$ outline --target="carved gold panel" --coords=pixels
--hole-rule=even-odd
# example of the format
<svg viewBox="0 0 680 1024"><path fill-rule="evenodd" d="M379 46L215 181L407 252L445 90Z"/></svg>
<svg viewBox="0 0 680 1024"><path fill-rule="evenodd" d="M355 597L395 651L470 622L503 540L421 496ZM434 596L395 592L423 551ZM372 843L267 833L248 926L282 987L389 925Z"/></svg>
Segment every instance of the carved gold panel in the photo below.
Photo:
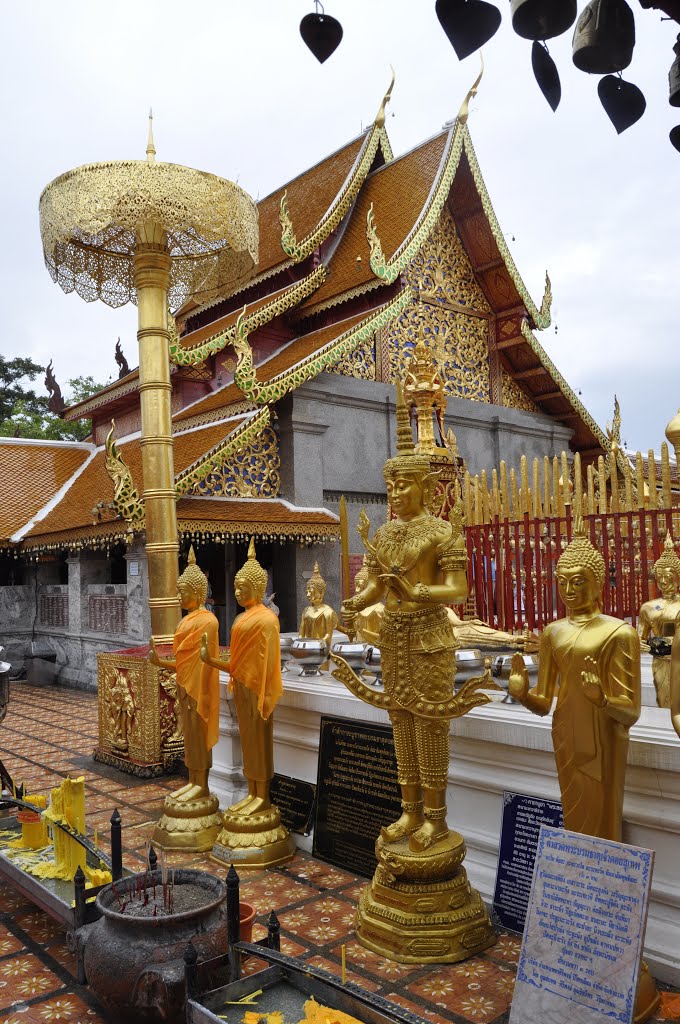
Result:
<svg viewBox="0 0 680 1024"><path fill-rule="evenodd" d="M536 413L541 411L535 403L529 396L513 378L503 370L502 373L502 400L503 406L510 408L514 408Z"/></svg>
<svg viewBox="0 0 680 1024"><path fill-rule="evenodd" d="M280 491L280 460L277 435L271 427L264 427L254 439L232 454L222 466L191 487L187 493L199 496L213 496L262 498L277 497Z"/></svg>

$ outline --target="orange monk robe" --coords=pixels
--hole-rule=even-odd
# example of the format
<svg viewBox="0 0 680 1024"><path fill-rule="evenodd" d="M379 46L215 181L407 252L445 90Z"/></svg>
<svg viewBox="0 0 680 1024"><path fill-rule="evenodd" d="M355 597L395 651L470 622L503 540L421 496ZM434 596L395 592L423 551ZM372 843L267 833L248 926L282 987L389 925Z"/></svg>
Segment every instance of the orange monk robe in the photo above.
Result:
<svg viewBox="0 0 680 1024"><path fill-rule="evenodd" d="M208 634L208 652L215 659L219 656L218 621L214 614L203 607L190 612L182 618L176 629L173 640L173 647L176 663L176 674L177 682L195 703L198 714L205 724L206 746L209 751L215 745L219 737L219 671L203 662L200 657L201 644L203 633Z"/></svg>
<svg viewBox="0 0 680 1024"><path fill-rule="evenodd" d="M273 711L283 691L280 661L279 621L275 613L259 602L247 609L234 620L230 641L230 675L232 680L248 688L257 695L258 710L263 719L267 720Z"/></svg>

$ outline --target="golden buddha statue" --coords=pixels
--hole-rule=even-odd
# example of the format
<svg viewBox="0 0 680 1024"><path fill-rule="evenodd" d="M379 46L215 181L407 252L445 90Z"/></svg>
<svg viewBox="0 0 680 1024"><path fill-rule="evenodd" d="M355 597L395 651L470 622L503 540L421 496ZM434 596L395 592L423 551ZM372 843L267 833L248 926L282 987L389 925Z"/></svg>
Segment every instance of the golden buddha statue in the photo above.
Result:
<svg viewBox="0 0 680 1024"><path fill-rule="evenodd" d="M544 716L550 711L558 681L559 685L552 725L552 733L565 829L621 843L624 787L630 727L639 719L641 704L639 634L627 622L601 613L600 604L605 572L604 558L587 539L581 516L577 514L570 543L557 562L557 586L568 613L566 618L551 623L544 629L540 643L538 684L530 691L527 671L521 654L514 654L508 692L532 712ZM639 980L635 1022L647 1021L659 1004L660 996L644 962Z"/></svg>
<svg viewBox="0 0 680 1024"><path fill-rule="evenodd" d="M338 623L338 618L333 608L323 602L326 589L326 582L320 574L317 561L314 563L314 571L307 583L306 594L309 604L303 610L300 622L299 633L300 638L323 640L327 648L330 648L333 632Z"/></svg>
<svg viewBox="0 0 680 1024"><path fill-rule="evenodd" d="M213 857L228 863L237 862L240 868L270 866L285 862L293 856L295 848L292 838L281 824L279 810L270 802L270 784L274 774L273 755L273 711L283 691L280 662L279 620L276 614L263 603L267 585L267 571L257 562L254 543L251 538L246 562L234 578L235 599L245 609L235 619L231 630L229 660L223 661L211 653L208 636L204 637L199 657L209 666L229 672L240 735L244 773L248 788L247 796L228 808L223 814L223 826L213 847Z"/></svg>
<svg viewBox="0 0 680 1024"><path fill-rule="evenodd" d="M163 815L154 833L152 842L162 848L202 851L211 848L221 823L218 798L209 793L208 776L212 761L212 748L219 737L219 679L217 671L201 661L200 655L202 638L207 637L208 646L216 655L218 651L218 619L204 607L208 588L208 579L197 564L192 546L189 552L187 567L177 581L178 597L182 607L187 613L179 622L173 638L173 659L159 657L153 637L150 641L149 660L153 665L176 672L177 699L184 740L184 761L189 773L189 782L166 798Z"/></svg>
<svg viewBox="0 0 680 1024"><path fill-rule="evenodd" d="M639 612L638 629L642 650L650 651L649 639L651 635L672 641L676 619L680 611L680 559L676 554L670 532L666 536L663 553L654 565L655 578L661 596L646 602L642 605ZM655 653L652 660L652 670L658 707L670 708L670 656Z"/></svg>
<svg viewBox="0 0 680 1024"><path fill-rule="evenodd" d="M380 629L385 609L385 605L381 602L376 602L356 612L354 619L354 628L356 632L356 640L361 643L366 643L378 647ZM363 564L355 576L354 582L355 596L362 592L368 582L369 572L366 562L366 557L364 556Z"/></svg>
<svg viewBox="0 0 680 1024"><path fill-rule="evenodd" d="M672 649L670 671L670 705L671 721L674 729L680 739L680 639L678 643L674 643ZM676 626L676 631L680 626Z"/></svg>
<svg viewBox="0 0 680 1024"><path fill-rule="evenodd" d="M450 522L428 513L427 506L438 476L430 471L430 457L415 450L402 389L397 383L397 456L386 461L384 472L390 508L395 515L369 539L370 522L362 511L358 529L367 552L364 588L342 603L341 618L348 629L355 629L356 615L384 599L385 607L379 631L384 694L366 685L340 657L332 656L338 667L334 675L362 700L387 710L392 724L403 811L397 821L382 828L376 847L379 864L371 886L363 894L357 914L357 938L372 950L404 962L453 962L470 956L492 943L493 932L479 894L469 888L462 864L464 853L464 838L448 828L446 798L449 767L449 721L489 699L477 691L482 680L471 680L454 696L456 642L445 605L463 602L467 596L466 553L459 502ZM418 902L425 901L438 922L424 924Z"/></svg>

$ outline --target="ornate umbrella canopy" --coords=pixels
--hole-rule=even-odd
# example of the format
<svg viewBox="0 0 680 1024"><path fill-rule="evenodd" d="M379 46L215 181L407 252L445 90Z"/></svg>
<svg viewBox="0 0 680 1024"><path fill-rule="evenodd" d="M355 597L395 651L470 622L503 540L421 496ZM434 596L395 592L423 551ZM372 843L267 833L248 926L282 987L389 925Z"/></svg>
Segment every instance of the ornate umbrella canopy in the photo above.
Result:
<svg viewBox="0 0 680 1024"><path fill-rule="evenodd" d="M174 309L191 295L209 299L226 287L239 285L251 275L258 259L258 212L255 203L240 186L208 173L174 164L155 161L152 139L145 160L95 163L76 168L55 179L44 190L40 199L40 223L45 261L50 274L66 293L74 291L88 302L99 298L114 308L136 299L131 259L140 243L156 243L171 255L169 302Z"/></svg>

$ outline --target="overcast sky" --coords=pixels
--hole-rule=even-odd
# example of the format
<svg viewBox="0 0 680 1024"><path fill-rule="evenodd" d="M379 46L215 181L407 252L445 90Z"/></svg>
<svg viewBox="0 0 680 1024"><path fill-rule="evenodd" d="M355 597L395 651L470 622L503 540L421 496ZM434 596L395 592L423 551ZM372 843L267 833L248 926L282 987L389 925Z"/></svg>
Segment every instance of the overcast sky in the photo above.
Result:
<svg viewBox="0 0 680 1024"><path fill-rule="evenodd" d="M394 65L397 77L387 127L396 155L417 145L454 116L479 67L478 54L459 62L437 21L432 0L329 0L325 10L343 22L344 37L337 52L321 66L303 44L298 32L300 17L313 10L313 0L192 0L121 0L117 3L35 0L3 6L3 55L0 71L5 162L2 194L4 307L1 351L4 356L29 355L44 364L52 357L59 380L88 374L103 382L118 371L112 355L118 335L131 366L136 364L136 308L114 310L61 292L44 267L38 227L38 198L44 186L60 173L86 162L144 157L148 107L153 106L157 158L194 166L239 182L254 198L261 197L355 136L374 116ZM680 155L669 145L668 133L680 116L668 103L668 73L679 26L631 0L638 28L634 61L623 76L641 87L648 101L643 119L619 138L599 104L596 77L578 73L571 63L571 31L548 45L561 71L563 100L554 115L532 79L529 44L511 32L509 0L497 0L504 22L484 51L486 72L469 119L470 130L492 201L522 276L539 305L546 267L554 283L553 326L539 336L547 351L602 427L611 415L615 390L622 405L624 441L636 448L660 447L665 426L680 404L678 298L680 277L679 210Z"/></svg>

